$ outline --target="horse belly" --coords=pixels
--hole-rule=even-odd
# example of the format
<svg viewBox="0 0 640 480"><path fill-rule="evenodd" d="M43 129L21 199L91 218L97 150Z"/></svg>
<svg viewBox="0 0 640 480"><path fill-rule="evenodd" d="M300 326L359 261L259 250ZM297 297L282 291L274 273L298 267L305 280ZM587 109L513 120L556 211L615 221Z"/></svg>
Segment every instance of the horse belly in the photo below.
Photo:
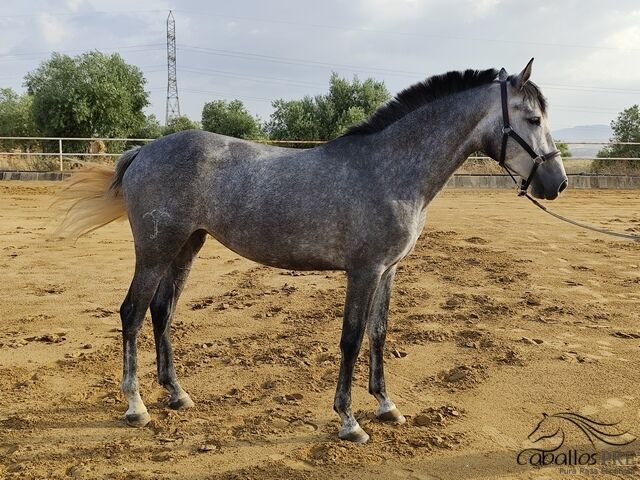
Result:
<svg viewBox="0 0 640 480"><path fill-rule="evenodd" d="M284 221L279 224L261 224L247 219L234 222L225 222L225 226L213 225L208 229L210 234L223 245L242 256L262 264L280 268L298 270L343 270L345 266L345 246L335 229L327 232L315 231L307 226L296 226Z"/></svg>

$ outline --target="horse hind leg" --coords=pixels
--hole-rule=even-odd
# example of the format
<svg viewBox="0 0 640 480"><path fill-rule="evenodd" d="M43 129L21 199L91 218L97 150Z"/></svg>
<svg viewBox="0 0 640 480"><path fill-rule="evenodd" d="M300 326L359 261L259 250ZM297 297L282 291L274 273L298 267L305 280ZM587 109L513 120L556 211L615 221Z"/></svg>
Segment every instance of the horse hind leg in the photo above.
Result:
<svg viewBox="0 0 640 480"><path fill-rule="evenodd" d="M122 324L123 346L123 373L122 390L128 402L128 408L124 417L127 424L131 426L144 426L149 422L150 417L140 395L137 377L137 339L147 310L161 278L164 273L164 268L159 265L146 265L137 261L134 277L126 297L120 309L120 313Z"/></svg>
<svg viewBox="0 0 640 480"><path fill-rule="evenodd" d="M129 212L129 218L134 236L136 255L135 273L129 290L120 310L123 334L123 375L122 390L128 402L128 408L125 414L126 424L133 426L143 426L151 419L140 396L137 375L137 338L145 316L164 276L192 233L184 223L175 222L166 211L152 210L146 213Z"/></svg>
<svg viewBox="0 0 640 480"><path fill-rule="evenodd" d="M192 234L170 266L163 277L151 302L150 307L153 325L156 350L158 382L170 393L168 407L175 409L183 409L193 406L193 402L190 397L179 384L175 371L173 360L173 354L170 337L170 327L179 297L189 274L193 260L205 242L207 232L200 230Z"/></svg>

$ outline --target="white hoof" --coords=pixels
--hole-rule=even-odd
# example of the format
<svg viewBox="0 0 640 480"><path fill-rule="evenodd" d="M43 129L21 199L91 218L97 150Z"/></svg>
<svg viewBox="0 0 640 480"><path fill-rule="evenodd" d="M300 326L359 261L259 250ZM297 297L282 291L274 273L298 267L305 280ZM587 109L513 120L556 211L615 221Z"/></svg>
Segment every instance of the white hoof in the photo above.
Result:
<svg viewBox="0 0 640 480"><path fill-rule="evenodd" d="M194 406L194 402L193 402L188 394L184 396L175 400L169 400L168 405L171 409L177 410L181 410L190 408Z"/></svg>
<svg viewBox="0 0 640 480"><path fill-rule="evenodd" d="M406 418L402 415L398 409L394 407L394 408L388 411L384 412L376 412L376 418L382 422L389 423L396 425L400 425L406 422Z"/></svg>
<svg viewBox="0 0 640 480"><path fill-rule="evenodd" d="M339 431L338 436L341 440L349 441L362 444L367 443L370 437L360 426L356 424L356 426L349 429L344 427Z"/></svg>
<svg viewBox="0 0 640 480"><path fill-rule="evenodd" d="M127 425L133 427L143 427L148 424L151 419L149 413L145 411L140 413L126 414L124 418Z"/></svg>

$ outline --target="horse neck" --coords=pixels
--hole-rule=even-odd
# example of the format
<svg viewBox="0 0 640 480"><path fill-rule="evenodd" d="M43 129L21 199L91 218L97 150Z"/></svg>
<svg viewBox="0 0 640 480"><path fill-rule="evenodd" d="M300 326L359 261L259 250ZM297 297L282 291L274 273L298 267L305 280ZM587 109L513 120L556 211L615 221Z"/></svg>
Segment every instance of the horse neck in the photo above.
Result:
<svg viewBox="0 0 640 480"><path fill-rule="evenodd" d="M387 173L393 176L405 193L411 192L427 203L443 188L449 178L464 162L471 153L482 149L483 136L489 127L489 114L498 107L499 94L492 84L455 94L425 105L390 126L379 134L387 145L382 151L381 162L387 162L385 169Z"/></svg>

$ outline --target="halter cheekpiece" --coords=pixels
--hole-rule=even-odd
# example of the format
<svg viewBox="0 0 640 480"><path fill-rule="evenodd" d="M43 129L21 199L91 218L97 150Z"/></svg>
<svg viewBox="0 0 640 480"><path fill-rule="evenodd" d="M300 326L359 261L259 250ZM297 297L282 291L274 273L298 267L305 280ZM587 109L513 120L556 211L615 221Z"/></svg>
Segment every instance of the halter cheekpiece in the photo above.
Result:
<svg viewBox="0 0 640 480"><path fill-rule="evenodd" d="M537 154L529 144L519 135L513 129L510 124L508 107L507 80L500 80L501 96L503 122L502 133L502 140L499 165L505 169L513 179L513 174L506 165L505 160L507 143L510 136L532 157L534 163L530 172L527 178L522 180L518 187L518 195L525 195L538 168L545 161L551 159L560 154L560 151L556 150L545 154Z"/></svg>

